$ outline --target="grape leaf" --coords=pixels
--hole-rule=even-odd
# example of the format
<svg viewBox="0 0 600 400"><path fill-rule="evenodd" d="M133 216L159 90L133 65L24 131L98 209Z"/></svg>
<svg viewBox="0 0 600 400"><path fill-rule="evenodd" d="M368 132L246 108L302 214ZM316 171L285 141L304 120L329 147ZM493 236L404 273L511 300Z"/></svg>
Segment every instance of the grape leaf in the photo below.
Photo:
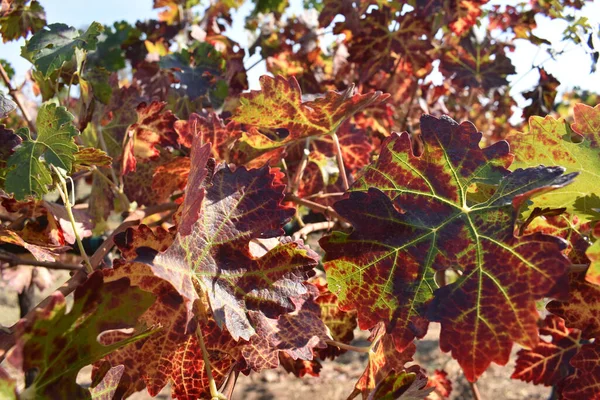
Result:
<svg viewBox="0 0 600 400"><path fill-rule="evenodd" d="M356 316L356 312L346 312L339 309L337 296L327 289L326 280L321 278L310 281L319 289L320 295L314 300L321 307L321 318L329 330L333 339L338 342L349 344L354 338L354 331L357 325ZM333 359L346 351L334 346L328 346L326 349L318 349L319 357L324 360L328 358Z"/></svg>
<svg viewBox="0 0 600 400"><path fill-rule="evenodd" d="M159 145L163 146L174 145L177 143L177 134L174 128L174 124L177 119L171 111L162 112L167 103L163 102L153 101L151 104L141 103L136 107L137 117L137 122L133 124L128 128L127 132L129 139L123 150L123 175L136 170L137 161L147 161L151 159L155 159L161 154L155 146Z"/></svg>
<svg viewBox="0 0 600 400"><path fill-rule="evenodd" d="M253 91L241 95L240 104L232 118L236 123L249 124L261 129L286 129L288 134L284 139L271 143L270 148L284 146L293 141L312 136L324 135L334 133L342 122L357 112L369 106L377 104L387 99L389 95L378 92L374 92L366 94L353 94L354 86L340 93L329 90L324 97L309 101L303 102L301 90L296 79L292 77L287 80L280 76L273 78L266 76L260 76L261 91Z"/></svg>
<svg viewBox="0 0 600 400"><path fill-rule="evenodd" d="M192 147L193 137L200 136L200 144L210 143L211 147L211 151L210 156L219 161L229 161L229 156L233 142L239 138L242 134L241 125L234 122L230 122L225 125L223 121L216 113L212 112L206 117L193 113L188 120L179 120L175 122L175 129L179 136L179 143L187 147Z"/></svg>
<svg viewBox="0 0 600 400"><path fill-rule="evenodd" d="M416 349L415 343L411 343L400 349L395 346L393 338L385 333L385 327L380 323L372 333L371 341L376 342L374 349L369 352L369 357L367 366L355 385L355 389L348 399L353 398L362 393L364 399L372 392L377 392L379 384L384 381L389 374L394 372L399 373L403 372L407 363L411 361Z"/></svg>
<svg viewBox="0 0 600 400"><path fill-rule="evenodd" d="M103 379L98 383L92 382L90 389L91 396L93 400L110 400L124 398L124 389L128 383L128 378L123 376L125 365L119 365L108 370L104 375Z"/></svg>
<svg viewBox="0 0 600 400"><path fill-rule="evenodd" d="M0 34L4 43L24 37L30 33L35 33L41 29L46 25L46 16L43 8L38 1L33 0L28 4L29 0L12 0L8 2L6 11L3 4L2 14L0 16Z"/></svg>
<svg viewBox="0 0 600 400"><path fill-rule="evenodd" d="M600 222L596 222L593 231L593 235L596 239L593 245L592 245L586 250L586 255L590 262L590 265L586 273L586 281L593 284L600 286Z"/></svg>
<svg viewBox="0 0 600 400"><path fill-rule="evenodd" d="M7 116L15 110L17 106L15 102L11 99L7 97L2 93L0 93L0 119L7 117Z"/></svg>
<svg viewBox="0 0 600 400"><path fill-rule="evenodd" d="M64 63L69 61L73 58L76 49L91 50L95 50L98 39L103 30L103 26L97 22L93 22L84 34L80 34L78 30L74 28L64 24L57 23L49 25L32 36L30 40L22 48L21 55L33 63L37 69L47 78L55 71L59 69Z"/></svg>
<svg viewBox="0 0 600 400"><path fill-rule="evenodd" d="M587 282L580 276L573 276L570 282L569 298L565 301L555 300L551 301L547 306L548 311L564 319L566 327L581 330L583 338L596 338L600 337L600 286Z"/></svg>
<svg viewBox="0 0 600 400"><path fill-rule="evenodd" d="M544 194L533 200L535 207L566 208L569 213L577 215L584 220L595 219L594 203L592 200L594 196L600 196L600 189L596 183L600 177L600 131L581 130L582 134L572 134L565 120L561 118L557 120L550 115L544 118L535 116L529 119L529 133L514 133L507 136L516 159L513 168L522 168L541 164L546 165L560 165L566 168L568 172L577 171L581 174L574 183L568 187ZM576 114L588 107L584 105L576 105Z"/></svg>
<svg viewBox="0 0 600 400"><path fill-rule="evenodd" d="M73 306L70 312L66 314L66 302L60 291L53 294L47 307L36 311L36 316L32 321L20 320L16 327L16 344L7 355L7 360L14 366L25 372L37 368L37 374L32 384L25 391L37 399L72 398L70 399L90 398L90 392L76 384L75 379L81 368L99 359L114 350L150 335L153 331L144 331L129 335L122 341L106 346L97 342L97 337L107 330L135 327L137 319L154 301L153 295L131 287L127 278L111 283L103 283L102 272L96 272L90 276L84 284L76 289Z"/></svg>
<svg viewBox="0 0 600 400"><path fill-rule="evenodd" d="M8 158L7 164L8 172L6 176L5 189L10 193L14 193L15 198L22 199L30 195L40 197L48 191L46 187L52 183L51 173L47 164L51 164L70 173L75 158L74 154L79 150L73 139L79 133L72 123L74 116L69 113L65 107L58 107L52 103L45 103L40 107L36 121L37 136L34 140L27 128L23 128L17 132L24 138L23 144Z"/></svg>
<svg viewBox="0 0 600 400"><path fill-rule="evenodd" d="M201 96L208 95L212 97L218 94L217 90L218 88L217 84L224 71L224 60L220 53L209 43L203 42L191 52L185 49L180 52L161 57L159 64L161 68L172 70L175 77L183 87L189 98L193 100Z"/></svg>
<svg viewBox="0 0 600 400"><path fill-rule="evenodd" d="M179 232L172 246L163 253L156 255L150 263L155 274L171 283L186 300L191 317L192 303L200 297L194 285L199 285L208 296L213 315L219 326L225 324L232 337L248 339L255 333L247 314L248 310L260 311L268 318L275 318L282 313L292 311L296 308L290 298L305 293L306 289L301 282L309 277L319 257L299 241L285 241L261 257L253 257L247 245L251 239L276 237L283 233L282 227L294 213L293 209L283 207L280 203L283 198L283 186L274 184L274 176L267 167L250 170L240 167L233 171L226 165L221 166L214 174L207 175L204 162L194 160L205 160L211 147L195 143L192 147L192 166L181 218ZM211 184L207 187L201 187L206 178Z"/></svg>
<svg viewBox="0 0 600 400"><path fill-rule="evenodd" d="M580 350L571 360L571 364L576 370L575 374L570 375L558 384L557 391L561 400L578 400L585 399L596 400L600 398L600 345L597 341L592 344L586 344L582 346Z"/></svg>
<svg viewBox="0 0 600 400"><path fill-rule="evenodd" d="M523 118L528 119L532 116L543 116L549 114L553 109L554 101L557 94L557 89L560 83L554 76L548 73L542 68L538 68L540 76L538 85L530 91L523 93L523 97L528 100L532 100L531 104L527 106L523 109Z"/></svg>
<svg viewBox="0 0 600 400"><path fill-rule="evenodd" d="M84 171L88 171L92 170L94 166L99 167L106 167L112 165L112 158L108 156L105 152L97 148L91 147L85 147L79 146L78 151L74 154L73 167L74 172Z"/></svg>
<svg viewBox="0 0 600 400"><path fill-rule="evenodd" d="M202 353L196 337L196 332L186 333L187 319L187 309L183 299L169 283L154 276L149 266L141 263L121 261L117 262L114 269L104 271L106 281L111 282L126 277L130 279L132 285L157 295L157 300L139 319L147 325L159 325L163 328L153 335L141 341L124 347L110 354L95 365L94 375L100 371L104 363L114 366L122 364L127 365L126 374L130 382L125 391L126 396L146 387L151 396L156 396L167 384L171 382L174 398L191 400L209 395L208 378L205 373ZM227 333L220 330L214 321L202 322L200 329L203 333L209 350L213 375L218 385L222 384L232 366L240 360L237 344ZM126 247L120 247L122 252L127 252L132 257L131 251L140 246L145 246L160 249L172 240L160 234L156 236L144 234L143 241L139 232L134 231L133 241L127 243ZM108 345L122 336L118 333L103 338L103 343Z"/></svg>
<svg viewBox="0 0 600 400"><path fill-rule="evenodd" d="M427 396L427 400L439 400L449 398L452 391L452 382L448 378L448 373L445 371L436 369L433 374L428 377L427 387L433 388L435 390Z"/></svg>
<svg viewBox="0 0 600 400"><path fill-rule="evenodd" d="M191 161L189 157L175 157L175 158L157 167L154 172L152 178L152 189L156 197L158 203L165 201L177 190L184 190L186 185L191 167Z"/></svg>
<svg viewBox="0 0 600 400"><path fill-rule="evenodd" d="M426 115L421 118L421 136L424 148L421 154L415 154L408 134L394 134L384 144L379 158L351 188L349 198L335 204L333 208L355 228L351 234L337 232L320 240L328 261L325 265L330 290L338 296L342 310L357 310L360 329L369 329L382 320L401 346L426 333L429 318L442 323L440 346L458 360L469 380L475 380L492 361L501 364L507 363L513 341L533 347L537 342L535 301L551 293L565 281L569 262L561 253L563 240L542 234L514 237L514 224L523 203L532 196L570 183L576 174L563 175L564 168L543 166L507 173L511 158L506 141L482 149L478 146L482 136L470 122L459 124L446 117L439 119ZM434 272L450 269L462 270L462 275L453 283L435 291ZM469 193L475 184L498 184L495 194L483 202L472 202Z"/></svg>
<svg viewBox="0 0 600 400"><path fill-rule="evenodd" d="M420 367L415 365L410 367L405 370L398 372L391 371L385 378L380 381L375 389L367 398L367 400L421 400L427 397L434 389L427 386L428 381L424 372Z"/></svg>
<svg viewBox="0 0 600 400"><path fill-rule="evenodd" d="M299 359L295 360L285 352L279 352L279 362L282 368L283 368L288 372L294 374L296 377L301 378L308 374L309 375L314 377L318 377L322 367L321 363L317 360L312 360L308 361Z"/></svg>
<svg viewBox="0 0 600 400"><path fill-rule="evenodd" d="M450 39L450 49L443 52L440 61L440 70L445 77L451 78L453 83L459 87L482 88L486 90L507 85L507 76L516 73L515 68L503 50L503 44L494 42L487 36L481 43L473 34L461 39L454 37Z"/></svg>
<svg viewBox="0 0 600 400"><path fill-rule="evenodd" d="M15 134L13 130L9 129L6 129L5 125L0 124L0 169L4 168L8 159L14 152L16 147L22 143L22 139L19 135Z"/></svg>
<svg viewBox="0 0 600 400"><path fill-rule="evenodd" d="M576 354L580 347L581 331L567 328L561 318L553 315L548 315L542 324L539 331L541 335L546 335L550 336L552 340L548 341L541 339L537 346L531 349L522 349L517 354L516 366L511 378L542 385L549 386L553 386L569 374L570 367L569 363L572 357Z"/></svg>
<svg viewBox="0 0 600 400"><path fill-rule="evenodd" d="M294 360L312 361L313 357L313 349L321 349L327 347L326 340L330 339L327 329L320 317L321 310L318 304L314 301L319 289L309 284L307 293L292 299L296 307L293 313L280 315L277 319L268 318L258 312L250 311L250 317L256 329L257 334L251 337L249 343L242 348L242 355L246 361L247 367L254 371L259 371L269 368L276 368L279 364L279 353L283 352Z"/></svg>

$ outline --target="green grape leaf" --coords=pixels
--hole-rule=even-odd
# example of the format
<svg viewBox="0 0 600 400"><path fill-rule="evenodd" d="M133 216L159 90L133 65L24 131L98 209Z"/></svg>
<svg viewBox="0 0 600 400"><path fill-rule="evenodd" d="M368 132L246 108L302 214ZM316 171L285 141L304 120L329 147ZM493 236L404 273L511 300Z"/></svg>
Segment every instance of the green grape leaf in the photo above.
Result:
<svg viewBox="0 0 600 400"><path fill-rule="evenodd" d="M600 187L598 183L600 176L600 122L600 105L593 108L583 104L576 104L575 109L575 123L572 127L577 128L576 132L572 132L564 118L556 119L552 116L540 117L534 116L529 119L529 133L512 133L507 139L516 158L511 168L523 168L538 165L559 165L565 167L568 172L579 172L579 176L575 182L567 187L546 193L533 200L534 206L542 208L566 208L567 212L578 216L585 221L593 220L598 218L598 212L594 210L600 206L596 200L600 194ZM583 118L590 123L584 126Z"/></svg>
<svg viewBox="0 0 600 400"><path fill-rule="evenodd" d="M48 191L47 187L52 181L49 163L70 173L73 165L78 148L72 139L79 133L72 123L74 117L63 107L59 107L51 103L45 103L39 110L36 121L37 131L37 137L33 138L27 128L23 128L17 132L24 138L20 147L16 149L7 162L7 167L9 171L6 176L5 188L7 192L14 193L15 198L22 199L30 195L40 197Z"/></svg>
<svg viewBox="0 0 600 400"><path fill-rule="evenodd" d="M30 33L35 33L41 29L46 25L46 16L43 8L38 1L34 0L29 3L29 0L12 0L7 3L8 10L3 10L3 14L0 17L0 34L4 43L24 37ZM3 3L2 7L5 7Z"/></svg>
<svg viewBox="0 0 600 400"><path fill-rule="evenodd" d="M76 49L91 50L95 50L98 39L103 30L103 26L94 21L83 35L76 29L67 25L58 23L49 25L42 30L36 33L22 48L21 55L33 63L37 69L47 77L62 66L66 62L70 61L73 57Z"/></svg>
<svg viewBox="0 0 600 400"><path fill-rule="evenodd" d="M515 237L514 230L516 220L524 203L531 197L571 183L576 174L563 175L562 167L540 167L516 170L512 174L506 169L512 160L506 141L482 149L478 146L482 136L470 122L457 123L446 117L439 119L426 115L421 118L422 152L415 153L414 146L407 133L393 135L384 143L379 158L350 189L349 197L335 204L333 208L355 228L350 234L336 232L320 240L328 260L325 264L329 289L338 296L341 310L357 309L359 328L370 329L382 320L394 335L399 348L426 333L429 320L440 321L442 326L440 345L443 351L451 351L472 382L493 362L506 364L514 341L532 347L538 342L536 301L552 293L565 282L569 261L561 252L565 245L561 239L542 234ZM497 185L497 190L486 200L474 202L469 194L478 184ZM437 290L433 274L447 270L459 271L455 281Z"/></svg>

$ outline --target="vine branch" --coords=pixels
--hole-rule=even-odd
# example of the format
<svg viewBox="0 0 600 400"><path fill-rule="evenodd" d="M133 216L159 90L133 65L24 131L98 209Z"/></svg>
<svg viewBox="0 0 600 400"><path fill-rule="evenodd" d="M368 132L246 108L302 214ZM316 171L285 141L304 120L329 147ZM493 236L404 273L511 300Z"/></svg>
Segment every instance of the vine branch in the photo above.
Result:
<svg viewBox="0 0 600 400"><path fill-rule="evenodd" d="M17 90L13 87L9 77L1 63L0 64L0 75L8 90L8 92L19 109L23 117L26 121L29 128L31 132L36 133L36 128L31 118L31 117L26 109L22 104L19 99L17 95Z"/></svg>

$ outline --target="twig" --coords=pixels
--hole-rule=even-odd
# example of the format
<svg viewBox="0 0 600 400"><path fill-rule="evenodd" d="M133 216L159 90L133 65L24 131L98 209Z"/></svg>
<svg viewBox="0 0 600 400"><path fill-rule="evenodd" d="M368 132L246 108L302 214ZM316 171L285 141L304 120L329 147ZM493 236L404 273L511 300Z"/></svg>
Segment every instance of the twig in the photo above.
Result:
<svg viewBox="0 0 600 400"><path fill-rule="evenodd" d="M590 264L571 264L569 271L572 272L582 272L588 269L589 265Z"/></svg>
<svg viewBox="0 0 600 400"><path fill-rule="evenodd" d="M325 221L323 222L311 223L306 225L299 230L294 233L293 236L294 239L304 238L310 233L319 231L324 230L329 230L335 226L335 221Z"/></svg>
<svg viewBox="0 0 600 400"><path fill-rule="evenodd" d="M16 94L17 92L12 85L10 79L3 66L0 63L0 75L8 90L8 92L20 110L23 117L26 121L29 128L31 132L35 133L37 132L32 120L29 114L25 108L21 103Z"/></svg>
<svg viewBox="0 0 600 400"><path fill-rule="evenodd" d="M344 191L347 191L349 188L349 183L344 164L343 156L341 148L337 134L333 131L332 136L336 153L336 157L338 164L339 172L341 176Z"/></svg>
<svg viewBox="0 0 600 400"><path fill-rule="evenodd" d="M475 382L469 382L470 387L473 395L473 399L476 400L481 400L480 394L477 386Z"/></svg>
<svg viewBox="0 0 600 400"><path fill-rule="evenodd" d="M348 222L346 219L341 216L331 207L322 205L318 203L305 199L301 198L296 195L292 194L288 194L285 198L286 201L290 201L300 205L302 205L314 211L322 213L331 218L336 218L341 221Z"/></svg>
<svg viewBox="0 0 600 400"><path fill-rule="evenodd" d="M315 199L313 198L321 199L331 197L341 197L345 195L345 193L343 192L339 192L325 193L319 192L321 193L316 193L305 197L305 199Z"/></svg>
<svg viewBox="0 0 600 400"><path fill-rule="evenodd" d="M81 265L69 264L67 263L42 261L26 259L21 258L11 253L6 253L2 252L0 255L0 260L5 261L12 267L20 265L24 266L43 267L54 270L66 270L77 271L81 269Z"/></svg>
<svg viewBox="0 0 600 400"><path fill-rule="evenodd" d="M299 166L297 170L290 188L290 192L295 195L299 189L304 171L308 163L308 158L310 154L310 138L306 138L305 147L303 153Z"/></svg>
<svg viewBox="0 0 600 400"><path fill-rule="evenodd" d="M349 345L347 344L332 340L325 340L326 344L332 346L337 347L341 349L357 352L362 353L368 353L370 352L372 347L371 346L367 347L361 347Z"/></svg>

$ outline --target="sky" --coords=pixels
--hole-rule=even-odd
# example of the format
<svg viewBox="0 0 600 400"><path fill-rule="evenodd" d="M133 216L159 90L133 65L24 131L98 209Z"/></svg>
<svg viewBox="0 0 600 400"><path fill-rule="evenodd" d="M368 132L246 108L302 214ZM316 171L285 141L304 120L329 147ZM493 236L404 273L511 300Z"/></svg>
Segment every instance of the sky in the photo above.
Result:
<svg viewBox="0 0 600 400"><path fill-rule="evenodd" d="M536 16L538 27L534 32L537 36L547 39L556 44L554 49L562 49L566 47L566 52L555 60L548 58L548 54L525 40L517 40L514 52L508 54L516 68L517 74L508 77L510 82L515 82L510 93L516 96L521 107L527 104L517 95L534 87L539 79L536 71L531 71L531 64L538 65L544 61L543 67L561 82L559 93L577 86L591 91L600 92L600 71L590 75L590 56L581 47L560 42L566 23L541 16ZM158 10L152 10L152 0L104 0L100 1L78 0L39 0L46 11L48 24L60 22L82 29L94 21L104 24L111 24L116 21L124 20L133 23L139 19L157 18ZM20 57L20 47L25 43L23 39L15 42L0 43L0 58L6 59L17 72L15 80L18 84L23 81L26 72L30 66L29 62ZM244 47L248 46L249 36L243 27L245 18L252 9L251 3L245 3L233 16L233 28L225 33ZM594 1L586 5L579 14L588 17L592 25L600 26L600 1ZM266 62L262 62L249 72L250 89L259 89L258 78L266 72ZM291 5L288 13L302 13L302 0L290 0ZM261 56L253 55L245 60L247 66L253 65ZM516 1L492 0L489 4L512 4ZM433 81L444 79L439 74ZM600 41L596 41L596 48L600 48Z"/></svg>

